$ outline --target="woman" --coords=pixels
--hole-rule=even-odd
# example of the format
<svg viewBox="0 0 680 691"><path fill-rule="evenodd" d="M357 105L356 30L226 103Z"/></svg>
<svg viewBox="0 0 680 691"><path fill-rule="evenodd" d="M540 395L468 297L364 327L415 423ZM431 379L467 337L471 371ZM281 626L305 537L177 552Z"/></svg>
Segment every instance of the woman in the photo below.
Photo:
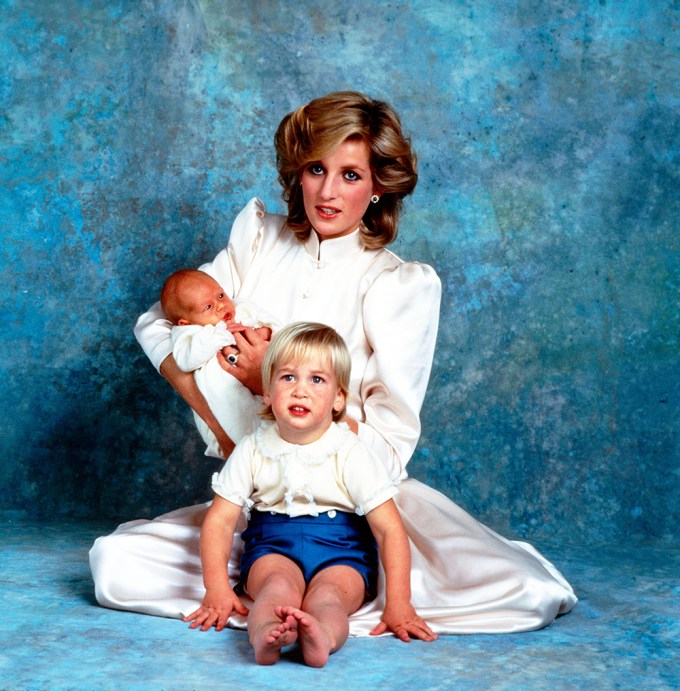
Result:
<svg viewBox="0 0 680 691"><path fill-rule="evenodd" d="M431 266L403 261L384 248L395 238L403 198L414 189L417 179L414 154L392 107L354 92L339 92L315 100L283 118L275 137L278 170L289 217L267 214L261 202L254 198L235 220L227 248L201 269L212 275L231 295L262 305L283 323L300 320L327 322L344 337L352 355L351 397L345 422L380 456L393 478L401 480L397 502L412 543L413 605L437 633L508 632L540 628L577 604L572 589L555 568L529 545L506 540L479 523L439 492L407 477L406 468L420 434L419 414L430 373L438 323L440 283ZM90 556L98 601L105 606L179 618L195 609L203 596L198 549L199 527L207 506L185 508L150 521L133 521L95 543ZM214 431L226 456L233 444L220 429L189 375L181 375L170 354L169 324L157 305L139 319L135 333L152 362ZM254 331L237 335L237 348L226 348L220 364L256 393L261 390L260 367L266 344ZM361 608L350 620L352 635L367 635L377 622L384 603L381 592L376 601ZM230 575L238 573L238 543L229 563Z"/></svg>

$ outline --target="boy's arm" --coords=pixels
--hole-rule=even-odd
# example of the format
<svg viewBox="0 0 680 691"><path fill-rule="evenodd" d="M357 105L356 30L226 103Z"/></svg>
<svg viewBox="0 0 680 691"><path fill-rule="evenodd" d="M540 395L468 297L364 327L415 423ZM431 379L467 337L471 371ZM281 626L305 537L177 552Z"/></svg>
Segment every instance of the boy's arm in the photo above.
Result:
<svg viewBox="0 0 680 691"><path fill-rule="evenodd" d="M183 399L206 423L215 436L225 458L229 457L234 448L234 443L224 431L196 384L193 373L183 372L176 363L173 356L169 354L160 366L160 372Z"/></svg>
<svg viewBox="0 0 680 691"><path fill-rule="evenodd" d="M380 623L371 631L371 635L378 635L390 630L403 641L410 641L410 636L427 641L431 641L437 638L425 621L420 618L411 604L410 574L411 568L410 548L408 538L395 503L390 499L368 513L366 517L376 540L386 579L386 604Z"/></svg>
<svg viewBox="0 0 680 691"><path fill-rule="evenodd" d="M233 535L242 507L216 495L202 525L200 539L200 547L203 578L206 594L200 607L183 619L192 622L190 628L200 628L204 631L214 626L218 631L223 629L233 610L243 615L247 615L248 611L233 591L228 579L228 562L233 541Z"/></svg>

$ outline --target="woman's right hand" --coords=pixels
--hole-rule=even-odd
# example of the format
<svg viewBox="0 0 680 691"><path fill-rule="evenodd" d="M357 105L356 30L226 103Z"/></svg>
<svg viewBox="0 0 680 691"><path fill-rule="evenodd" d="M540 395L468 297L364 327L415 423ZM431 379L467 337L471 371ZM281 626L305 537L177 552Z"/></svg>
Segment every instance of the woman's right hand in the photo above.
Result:
<svg viewBox="0 0 680 691"><path fill-rule="evenodd" d="M264 357L269 341L266 337L267 330L246 328L241 332L234 333L236 345L226 347L217 354L218 362L223 369L231 374L243 384L255 395L259 395L263 393L261 370ZM238 354L237 364L232 364L227 359L228 354Z"/></svg>

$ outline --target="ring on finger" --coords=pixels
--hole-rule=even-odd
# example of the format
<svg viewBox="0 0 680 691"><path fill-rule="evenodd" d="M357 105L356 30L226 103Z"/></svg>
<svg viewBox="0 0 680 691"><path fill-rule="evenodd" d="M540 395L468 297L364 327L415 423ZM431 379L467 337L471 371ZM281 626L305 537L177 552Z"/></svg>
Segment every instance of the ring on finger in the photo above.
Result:
<svg viewBox="0 0 680 691"><path fill-rule="evenodd" d="M238 360L238 352L234 353L230 353L226 356L226 360L233 366L237 366Z"/></svg>

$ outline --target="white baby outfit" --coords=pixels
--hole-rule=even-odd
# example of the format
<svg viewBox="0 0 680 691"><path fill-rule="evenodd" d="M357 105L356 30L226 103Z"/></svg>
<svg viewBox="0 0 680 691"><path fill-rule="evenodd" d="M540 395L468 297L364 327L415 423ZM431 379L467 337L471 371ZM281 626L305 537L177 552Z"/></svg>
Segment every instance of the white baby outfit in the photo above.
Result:
<svg viewBox="0 0 680 691"><path fill-rule="evenodd" d="M237 379L220 365L216 355L223 347L235 344L235 339L223 321L215 325L174 325L171 334L174 357L180 369L186 372L193 372L198 387L216 418L227 435L235 443L255 430L259 419L258 414L263 408L262 397L254 395ZM278 328L275 320L257 307L254 303L236 299L234 321L248 327L257 328L268 326L274 331ZM194 421L206 445L205 455L224 459L216 438L202 418L193 410Z"/></svg>

